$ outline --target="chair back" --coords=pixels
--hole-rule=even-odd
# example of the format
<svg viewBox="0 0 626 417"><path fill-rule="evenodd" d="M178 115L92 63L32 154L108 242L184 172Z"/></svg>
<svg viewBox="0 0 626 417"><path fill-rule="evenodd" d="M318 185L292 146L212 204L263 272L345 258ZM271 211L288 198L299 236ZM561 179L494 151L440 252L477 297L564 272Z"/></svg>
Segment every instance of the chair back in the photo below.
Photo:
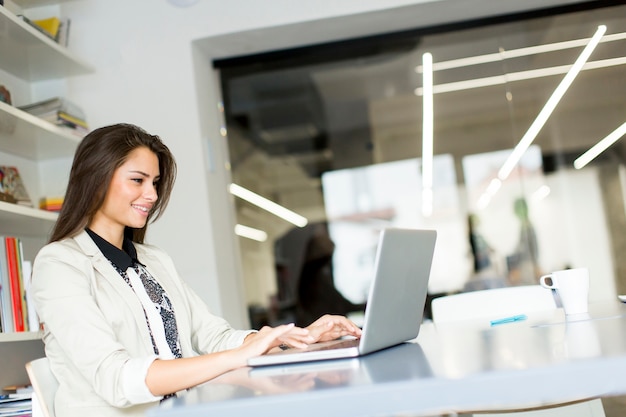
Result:
<svg viewBox="0 0 626 417"><path fill-rule="evenodd" d="M433 322L438 323L451 321L505 317L532 312L552 310L558 308L551 291L538 285L527 285L466 292L432 299L432 316Z"/></svg>
<svg viewBox="0 0 626 417"><path fill-rule="evenodd" d="M54 399L58 386L58 382L51 370L48 358L44 357L28 362L26 365L26 370L32 385L34 393L36 396L44 417L55 417L54 408Z"/></svg>

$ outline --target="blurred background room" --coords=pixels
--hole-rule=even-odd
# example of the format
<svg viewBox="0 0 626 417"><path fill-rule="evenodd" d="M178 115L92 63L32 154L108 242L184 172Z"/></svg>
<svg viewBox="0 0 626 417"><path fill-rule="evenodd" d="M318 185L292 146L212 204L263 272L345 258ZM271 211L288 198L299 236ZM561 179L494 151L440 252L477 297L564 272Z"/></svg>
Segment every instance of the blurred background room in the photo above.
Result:
<svg viewBox="0 0 626 417"><path fill-rule="evenodd" d="M393 33L214 61L220 74L233 183L293 211L297 218L287 221L242 198L235 198L237 223L261 231L261 238L240 237L243 271L252 323L290 321L298 298L298 282L307 241L314 235L327 234L334 244L332 263L335 286L353 304L366 302L379 230L384 227L435 228L439 234L429 290L431 297L455 292L514 285L536 284L541 273L572 267L588 266L592 275L590 301L613 298L626 279L626 266L619 255L626 244L624 230L625 144L617 140L585 164L579 158L607 136L624 135L626 99L625 65L626 37L626 5L545 11ZM607 30L566 89L563 85L566 75L602 24ZM431 81L432 99L424 98Z"/></svg>

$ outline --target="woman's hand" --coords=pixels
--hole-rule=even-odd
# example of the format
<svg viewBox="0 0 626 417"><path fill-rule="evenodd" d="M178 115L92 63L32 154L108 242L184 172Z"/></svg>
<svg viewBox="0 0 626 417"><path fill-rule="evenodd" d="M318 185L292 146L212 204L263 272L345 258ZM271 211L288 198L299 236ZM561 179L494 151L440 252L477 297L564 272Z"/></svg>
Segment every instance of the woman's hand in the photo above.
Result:
<svg viewBox="0 0 626 417"><path fill-rule="evenodd" d="M274 327L264 326L257 332L249 334L244 340L243 344L237 349L244 353L245 359L252 357L259 356L267 352L273 348L285 343L284 340L295 339L308 338L308 331L304 329L295 327L293 323Z"/></svg>
<svg viewBox="0 0 626 417"><path fill-rule="evenodd" d="M294 327L289 331L283 334L279 338L281 344L296 348L304 348L313 343L333 340L345 336L353 336L359 338L361 335L361 329L345 317L338 315L324 315L304 329L298 327Z"/></svg>
<svg viewBox="0 0 626 417"><path fill-rule="evenodd" d="M292 324L283 325L272 328L272 327L265 326L255 333L252 333L245 338L244 343L237 349L243 353L246 359L252 357L261 355L280 345L285 345L296 348L304 348L313 343L333 340L343 336L353 336L357 338L361 336L361 329L345 317L336 315L324 315L310 325L305 329L296 327Z"/></svg>
<svg viewBox="0 0 626 417"><path fill-rule="evenodd" d="M353 336L359 338L361 335L361 329L346 317L337 315L324 315L307 327L310 337L314 341L310 343L333 340L343 336Z"/></svg>

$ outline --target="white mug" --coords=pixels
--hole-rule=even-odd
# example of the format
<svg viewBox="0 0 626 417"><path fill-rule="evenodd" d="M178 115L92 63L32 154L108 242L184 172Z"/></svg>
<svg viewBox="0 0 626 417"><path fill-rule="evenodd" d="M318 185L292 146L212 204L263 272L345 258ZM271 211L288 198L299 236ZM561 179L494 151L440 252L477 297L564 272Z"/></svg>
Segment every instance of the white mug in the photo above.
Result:
<svg viewBox="0 0 626 417"><path fill-rule="evenodd" d="M578 268L556 271L540 277L539 282L542 287L556 290L561 300L565 314L580 314L588 312L589 273L587 268ZM549 280L550 284L546 281Z"/></svg>

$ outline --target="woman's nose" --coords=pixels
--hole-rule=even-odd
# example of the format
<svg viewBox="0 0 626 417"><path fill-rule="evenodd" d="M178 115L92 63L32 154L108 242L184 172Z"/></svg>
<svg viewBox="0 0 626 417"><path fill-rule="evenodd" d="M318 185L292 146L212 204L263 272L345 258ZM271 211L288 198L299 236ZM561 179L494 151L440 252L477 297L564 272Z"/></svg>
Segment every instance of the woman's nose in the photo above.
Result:
<svg viewBox="0 0 626 417"><path fill-rule="evenodd" d="M151 185L146 189L146 191L144 193L144 197L147 199L151 201L156 201L158 197L158 194L155 186Z"/></svg>

